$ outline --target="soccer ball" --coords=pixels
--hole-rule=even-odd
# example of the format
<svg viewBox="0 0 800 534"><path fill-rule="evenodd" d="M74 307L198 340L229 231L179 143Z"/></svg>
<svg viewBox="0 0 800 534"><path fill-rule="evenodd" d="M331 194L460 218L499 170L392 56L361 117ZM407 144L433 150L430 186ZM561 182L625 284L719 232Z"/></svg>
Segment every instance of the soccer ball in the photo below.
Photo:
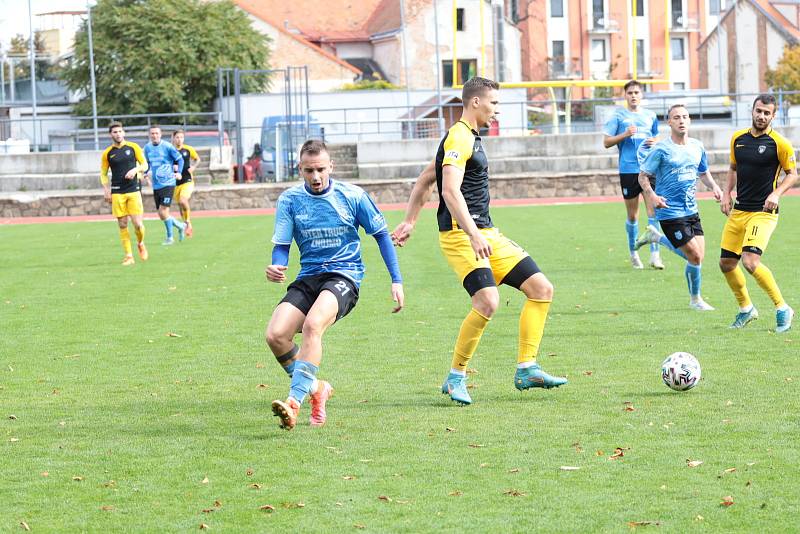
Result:
<svg viewBox="0 0 800 534"><path fill-rule="evenodd" d="M696 386L701 377L701 368L697 359L691 354L687 352L675 352L667 357L662 364L662 379L665 384L672 389L678 391L683 391L691 389Z"/></svg>

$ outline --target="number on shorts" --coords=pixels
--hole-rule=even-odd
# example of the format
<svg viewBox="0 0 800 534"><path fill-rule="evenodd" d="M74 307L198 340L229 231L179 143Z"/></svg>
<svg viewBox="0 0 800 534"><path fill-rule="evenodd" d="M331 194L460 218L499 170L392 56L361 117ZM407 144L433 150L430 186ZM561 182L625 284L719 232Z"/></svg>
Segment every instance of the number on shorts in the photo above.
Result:
<svg viewBox="0 0 800 534"><path fill-rule="evenodd" d="M333 285L340 293L343 296L347 294L350 290L350 289L344 281L340 281Z"/></svg>

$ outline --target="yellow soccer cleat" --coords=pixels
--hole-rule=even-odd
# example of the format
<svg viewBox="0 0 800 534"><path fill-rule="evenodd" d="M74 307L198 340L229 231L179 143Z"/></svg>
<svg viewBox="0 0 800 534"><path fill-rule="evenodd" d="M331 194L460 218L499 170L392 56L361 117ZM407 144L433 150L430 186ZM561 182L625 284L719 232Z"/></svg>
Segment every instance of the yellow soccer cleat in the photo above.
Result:
<svg viewBox="0 0 800 534"><path fill-rule="evenodd" d="M139 243L138 246L138 250L140 258L144 261L147 261L149 257L149 254L147 249L144 243Z"/></svg>

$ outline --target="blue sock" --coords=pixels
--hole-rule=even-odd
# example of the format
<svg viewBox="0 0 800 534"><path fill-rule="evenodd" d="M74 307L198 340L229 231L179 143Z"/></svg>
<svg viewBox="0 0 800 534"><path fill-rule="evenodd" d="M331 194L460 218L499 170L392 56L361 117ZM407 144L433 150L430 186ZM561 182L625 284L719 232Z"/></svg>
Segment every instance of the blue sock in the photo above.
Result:
<svg viewBox="0 0 800 534"><path fill-rule="evenodd" d="M690 296L695 297L699 297L701 294L701 265L693 265L687 262L685 270L685 274L689 290Z"/></svg>
<svg viewBox="0 0 800 534"><path fill-rule="evenodd" d="M629 250L632 254L636 250L635 245L637 237L638 231L638 221L629 221L626 219L625 227L628 240L628 244Z"/></svg>
<svg viewBox="0 0 800 534"><path fill-rule="evenodd" d="M658 229L659 228L660 228L659 224L655 216L651 217L648 217L648 225L651 225ZM656 243L651 243L650 246L650 253L658 253L659 251L659 245Z"/></svg>
<svg viewBox="0 0 800 534"><path fill-rule="evenodd" d="M172 224L180 229L184 229L186 226L186 224L185 223L178 220L173 217L170 217Z"/></svg>
<svg viewBox="0 0 800 534"><path fill-rule="evenodd" d="M168 217L164 222L166 229L166 235L167 239L172 239L173 237L173 221L174 221L172 217Z"/></svg>
<svg viewBox="0 0 800 534"><path fill-rule="evenodd" d="M293 360L290 364L283 368L287 374L291 377L293 376L293 373L297 362Z"/></svg>
<svg viewBox="0 0 800 534"><path fill-rule="evenodd" d="M305 361L295 361L290 390L290 396L302 403L304 399L309 392L316 378L318 367Z"/></svg>
<svg viewBox="0 0 800 534"><path fill-rule="evenodd" d="M687 259L683 251L679 248L675 248L669 240L664 236L662 236L659 243L667 248L685 260Z"/></svg>

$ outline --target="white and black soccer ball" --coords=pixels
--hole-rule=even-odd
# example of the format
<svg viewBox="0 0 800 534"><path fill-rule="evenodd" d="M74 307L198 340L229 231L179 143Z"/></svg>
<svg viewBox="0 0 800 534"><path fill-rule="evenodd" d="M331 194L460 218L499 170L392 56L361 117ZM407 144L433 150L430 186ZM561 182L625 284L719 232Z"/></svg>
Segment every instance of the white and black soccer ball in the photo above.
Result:
<svg viewBox="0 0 800 534"><path fill-rule="evenodd" d="M665 384L672 389L678 391L683 391L691 389L697 385L701 378L701 368L697 359L691 354L687 352L675 352L667 357L662 364L662 379Z"/></svg>

